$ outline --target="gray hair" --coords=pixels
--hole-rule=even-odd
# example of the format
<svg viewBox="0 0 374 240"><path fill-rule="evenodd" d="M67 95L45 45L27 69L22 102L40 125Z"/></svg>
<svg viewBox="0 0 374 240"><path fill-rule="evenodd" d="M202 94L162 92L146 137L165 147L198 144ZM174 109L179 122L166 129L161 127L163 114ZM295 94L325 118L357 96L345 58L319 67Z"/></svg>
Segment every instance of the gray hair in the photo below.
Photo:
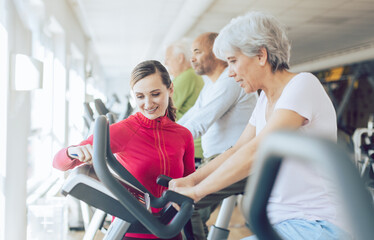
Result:
<svg viewBox="0 0 374 240"><path fill-rule="evenodd" d="M285 29L275 17L261 12L250 12L245 15L232 19L230 23L223 28L216 39L213 47L213 51L217 58L225 60L225 54L232 53L239 50L248 57L252 57L258 55L261 48L265 48L267 51L268 56L267 56L273 72L278 70L289 69L290 45Z"/></svg>
<svg viewBox="0 0 374 240"><path fill-rule="evenodd" d="M176 41L169 45L172 47L173 53L175 55L182 53L185 57L187 61L189 61L192 55L191 50L192 41L186 38L183 38L183 39Z"/></svg>

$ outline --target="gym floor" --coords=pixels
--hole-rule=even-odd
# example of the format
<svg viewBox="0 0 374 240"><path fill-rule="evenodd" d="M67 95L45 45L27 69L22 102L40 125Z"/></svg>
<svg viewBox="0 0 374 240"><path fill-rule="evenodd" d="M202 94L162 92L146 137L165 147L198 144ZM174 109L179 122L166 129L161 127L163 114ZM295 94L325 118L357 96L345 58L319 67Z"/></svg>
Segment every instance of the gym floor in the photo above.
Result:
<svg viewBox="0 0 374 240"><path fill-rule="evenodd" d="M228 240L238 240L244 237L251 235L251 234L250 230L246 227L245 226L245 221L237 206L235 207L230 223L229 230L230 228L230 234ZM67 240L79 240L83 239L84 233L83 231L73 231L68 234ZM210 226L214 224L218 214L219 210L219 208L217 208L212 214L207 224ZM99 231L96 235L94 240L99 240L103 239L104 234Z"/></svg>

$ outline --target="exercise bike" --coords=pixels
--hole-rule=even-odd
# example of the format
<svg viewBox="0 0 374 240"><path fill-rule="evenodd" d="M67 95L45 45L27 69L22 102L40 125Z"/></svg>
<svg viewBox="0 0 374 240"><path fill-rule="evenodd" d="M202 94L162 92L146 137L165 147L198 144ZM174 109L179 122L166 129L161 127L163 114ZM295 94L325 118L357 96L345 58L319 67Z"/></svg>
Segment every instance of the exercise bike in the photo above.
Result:
<svg viewBox="0 0 374 240"><path fill-rule="evenodd" d="M172 191L166 190L160 198L154 196L133 176L118 162L110 150L109 131L109 124L105 116L100 116L96 119L94 133L94 143L93 166L85 165L74 169L66 181L62 188L62 194L73 196L104 212L116 217L106 233L104 239L109 240L113 240L122 239L126 232L139 233L151 233L160 238L171 238L180 233L182 228L191 217L193 209L193 200L187 197ZM163 209L158 213L153 215L150 211L149 207L159 208ZM178 211L170 204L171 202L180 205L180 210Z"/></svg>

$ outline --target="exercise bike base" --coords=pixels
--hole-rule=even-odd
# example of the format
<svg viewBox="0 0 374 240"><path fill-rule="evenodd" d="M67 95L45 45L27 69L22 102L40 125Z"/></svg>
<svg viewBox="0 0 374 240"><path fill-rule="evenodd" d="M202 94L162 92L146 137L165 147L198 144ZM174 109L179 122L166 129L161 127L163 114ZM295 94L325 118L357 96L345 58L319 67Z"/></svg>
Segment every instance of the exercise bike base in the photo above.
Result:
<svg viewBox="0 0 374 240"><path fill-rule="evenodd" d="M230 231L227 229L221 228L214 225L210 228L209 234L207 239L210 240L227 240Z"/></svg>

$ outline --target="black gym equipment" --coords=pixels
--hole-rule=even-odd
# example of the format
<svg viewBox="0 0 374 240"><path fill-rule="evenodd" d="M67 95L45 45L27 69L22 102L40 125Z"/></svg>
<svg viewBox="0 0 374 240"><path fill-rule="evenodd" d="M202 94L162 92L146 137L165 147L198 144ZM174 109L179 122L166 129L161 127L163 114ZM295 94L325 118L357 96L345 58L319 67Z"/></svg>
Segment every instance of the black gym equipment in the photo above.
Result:
<svg viewBox="0 0 374 240"><path fill-rule="evenodd" d="M328 140L303 136L289 132L279 132L271 135L261 144L258 153L258 157L254 165L254 171L246 187L245 195L242 204L243 213L252 232L260 239L272 240L273 239L281 239L274 230L271 225L267 216L266 206L278 172L284 157L291 157L309 164L313 164L317 167L326 172L336 184L344 204L344 209L347 214L349 222L352 228L355 239L362 240L372 239L374 235L374 229L372 225L374 222L374 211L371 197L353 162L342 148L336 144Z"/></svg>
<svg viewBox="0 0 374 240"><path fill-rule="evenodd" d="M95 171L86 165L76 168L65 182L62 191L64 195L71 195L99 209L116 217L108 230L104 239L121 239L126 232L145 233L151 233L160 238L171 238L177 235L192 215L193 207L193 200L189 198L172 191L166 190L159 199L154 196L134 177L116 160L110 149L109 124L105 116L100 116L95 120L93 166ZM152 207L163 209L157 214L153 214L149 211L148 204ZM134 197L133 191L144 194L143 202L139 201L139 197ZM181 206L178 213L170 204L171 201ZM125 182L134 189L131 193L121 182Z"/></svg>
<svg viewBox="0 0 374 240"><path fill-rule="evenodd" d="M354 145L354 149L355 161L358 168L360 172L361 177L363 178L366 183L366 185L371 192L374 200L374 114L371 114L369 117L367 128L357 128L353 134L352 138Z"/></svg>
<svg viewBox="0 0 374 240"><path fill-rule="evenodd" d="M108 108L105 105L101 99L94 99L94 102L96 110L99 115L105 115L110 112Z"/></svg>

